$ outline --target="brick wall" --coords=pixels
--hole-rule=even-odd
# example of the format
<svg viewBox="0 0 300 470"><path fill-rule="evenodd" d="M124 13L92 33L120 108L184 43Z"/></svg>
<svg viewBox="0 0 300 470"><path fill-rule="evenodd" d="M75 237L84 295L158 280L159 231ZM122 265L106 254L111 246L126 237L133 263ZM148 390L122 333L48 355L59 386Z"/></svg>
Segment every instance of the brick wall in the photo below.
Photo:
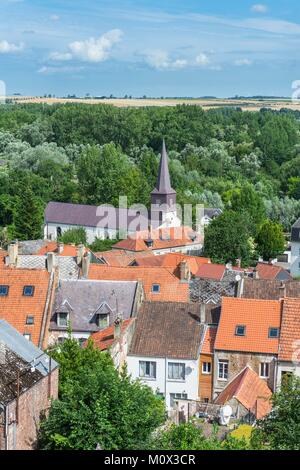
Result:
<svg viewBox="0 0 300 470"><path fill-rule="evenodd" d="M8 405L8 421L7 444L8 450L33 450L36 445L36 440L40 422L41 415L43 412L47 412L51 404L51 400L48 396L49 386L49 382L48 375L38 382L31 388L21 395L19 399L19 419L17 424L16 421L16 401L15 401ZM58 368L51 373L51 398L56 399L58 392Z"/></svg>

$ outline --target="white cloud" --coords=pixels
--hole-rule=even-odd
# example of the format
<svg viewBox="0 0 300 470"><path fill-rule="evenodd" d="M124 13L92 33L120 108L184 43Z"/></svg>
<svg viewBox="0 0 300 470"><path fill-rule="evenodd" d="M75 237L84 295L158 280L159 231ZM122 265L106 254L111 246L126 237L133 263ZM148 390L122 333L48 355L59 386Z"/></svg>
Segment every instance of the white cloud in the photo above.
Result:
<svg viewBox="0 0 300 470"><path fill-rule="evenodd" d="M59 21L60 20L60 16L59 16L55 14L54 14L50 16L50 19L53 21Z"/></svg>
<svg viewBox="0 0 300 470"><path fill-rule="evenodd" d="M72 59L72 54L68 52L63 53L57 52L52 52L49 56L50 59L54 61L68 61Z"/></svg>
<svg viewBox="0 0 300 470"><path fill-rule="evenodd" d="M234 64L237 66L249 66L253 64L253 61L249 60L251 59L244 58L243 59L239 59L235 60Z"/></svg>
<svg viewBox="0 0 300 470"><path fill-rule="evenodd" d="M196 58L195 60L197 65L202 66L208 66L210 64L210 60L206 54L202 53L200 53Z"/></svg>
<svg viewBox="0 0 300 470"><path fill-rule="evenodd" d="M81 41L77 41L70 43L68 47L70 51L61 53L59 52L52 52L49 57L53 60L60 61L66 61L76 59L81 61L99 63L97 62L102 62L108 59L112 48L114 45L121 41L121 38L123 34L121 30L117 29L109 31L97 39L92 37L86 40Z"/></svg>
<svg viewBox="0 0 300 470"><path fill-rule="evenodd" d="M0 40L0 53L4 54L7 53L12 53L21 52L24 48L25 46L23 42L20 42L17 46L17 44L10 43L6 40L2 40L1 42Z"/></svg>
<svg viewBox="0 0 300 470"><path fill-rule="evenodd" d="M48 75L58 73L75 73L84 70L84 67L76 66L55 67L49 66L43 66L37 71L39 74Z"/></svg>
<svg viewBox="0 0 300 470"><path fill-rule="evenodd" d="M264 4L254 4L251 9L253 12L258 13L266 13L268 11L268 7Z"/></svg>
<svg viewBox="0 0 300 470"><path fill-rule="evenodd" d="M156 51L152 51L145 55L145 59L148 64L152 67L157 69L158 70L177 69L181 69L187 66L188 65L187 60L183 59L179 59L171 60L167 52L160 50L154 50Z"/></svg>

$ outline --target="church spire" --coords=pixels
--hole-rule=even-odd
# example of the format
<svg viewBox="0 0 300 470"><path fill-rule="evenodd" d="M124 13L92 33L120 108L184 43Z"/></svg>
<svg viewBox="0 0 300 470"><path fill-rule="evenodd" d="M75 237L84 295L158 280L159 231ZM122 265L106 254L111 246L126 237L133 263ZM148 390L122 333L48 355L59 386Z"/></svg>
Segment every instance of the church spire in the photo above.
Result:
<svg viewBox="0 0 300 470"><path fill-rule="evenodd" d="M156 186L157 187L153 190L152 194L163 194L165 195L170 194L174 194L175 192L173 188L171 187L169 170L168 163L168 156L165 143L165 139L163 142L161 156L159 170Z"/></svg>

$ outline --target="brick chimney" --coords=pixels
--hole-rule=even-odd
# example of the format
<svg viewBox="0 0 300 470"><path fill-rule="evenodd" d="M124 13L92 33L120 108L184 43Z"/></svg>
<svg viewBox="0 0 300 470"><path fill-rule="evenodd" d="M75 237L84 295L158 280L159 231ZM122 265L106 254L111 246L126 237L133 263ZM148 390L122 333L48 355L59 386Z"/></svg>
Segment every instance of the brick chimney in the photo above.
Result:
<svg viewBox="0 0 300 470"><path fill-rule="evenodd" d="M83 244L79 244L77 248L77 264L80 265L83 261L83 259L85 255L85 246Z"/></svg>
<svg viewBox="0 0 300 470"><path fill-rule="evenodd" d="M82 270L82 277L86 279L88 278L90 264L91 260L91 256L89 252L86 252L82 258L81 266Z"/></svg>
<svg viewBox="0 0 300 470"><path fill-rule="evenodd" d="M206 323L206 304L202 303L200 305L200 323L202 324Z"/></svg>
<svg viewBox="0 0 300 470"><path fill-rule="evenodd" d="M258 268L254 268L253 273L253 278L255 279L259 279L259 275L257 269Z"/></svg>
<svg viewBox="0 0 300 470"><path fill-rule="evenodd" d="M123 316L120 314L119 313L115 321L114 322L114 339L119 339L121 336L123 320Z"/></svg>
<svg viewBox="0 0 300 470"><path fill-rule="evenodd" d="M16 265L17 261L18 253L18 241L14 241L16 242L12 242L8 247L8 255L9 259L8 261L8 265Z"/></svg>
<svg viewBox="0 0 300 470"><path fill-rule="evenodd" d="M191 279L191 275L190 270L188 264L186 260L182 260L184 261L181 261L179 266L180 272L180 280L186 282L187 282Z"/></svg>
<svg viewBox="0 0 300 470"><path fill-rule="evenodd" d="M48 254L47 252L46 264L46 268L49 273L52 273L56 266L56 257L55 253L51 252L49 252Z"/></svg>

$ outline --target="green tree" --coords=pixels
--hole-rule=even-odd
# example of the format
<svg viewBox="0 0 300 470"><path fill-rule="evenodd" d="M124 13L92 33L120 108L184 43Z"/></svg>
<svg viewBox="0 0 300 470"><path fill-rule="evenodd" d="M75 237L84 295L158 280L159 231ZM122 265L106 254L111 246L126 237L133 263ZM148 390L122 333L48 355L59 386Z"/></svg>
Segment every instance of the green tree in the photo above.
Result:
<svg viewBox="0 0 300 470"><path fill-rule="evenodd" d="M80 227L76 228L72 228L67 230L59 237L59 241L65 244L73 244L77 245L82 244L86 245L87 243L87 236L86 231L83 227Z"/></svg>
<svg viewBox="0 0 300 470"><path fill-rule="evenodd" d="M280 390L274 394L272 400L273 408L272 412L263 419L257 423L257 428L254 430L251 439L256 443L262 443L268 448L275 450L300 450L300 379L293 375L283 380Z"/></svg>
<svg viewBox="0 0 300 470"><path fill-rule="evenodd" d="M252 185L248 184L239 189L232 191L229 207L233 210L240 213L244 212L247 213L250 219L254 226L252 232L254 236L257 230L265 218L265 208L262 199Z"/></svg>
<svg viewBox="0 0 300 470"><path fill-rule="evenodd" d="M141 448L155 429L165 421L165 405L163 400L154 394L148 386L143 385L138 381L132 381L123 370L121 376L115 368L109 355L93 348L92 344L82 349L75 340L68 339L54 355L61 365L61 382L59 399L53 402L48 417L41 425L39 440L39 448L45 450L75 449L80 450L95 450L98 442L103 449L109 450Z"/></svg>
<svg viewBox="0 0 300 470"><path fill-rule="evenodd" d="M36 197L30 187L23 183L20 187L20 190L17 202L15 207L15 211L13 220L14 226L14 237L20 240L33 240L41 238L42 234L43 214L43 206L39 198Z"/></svg>
<svg viewBox="0 0 300 470"><path fill-rule="evenodd" d="M280 224L273 222L269 220L266 220L259 230L256 240L258 253L262 256L264 260L268 260L275 257L283 252L285 247L285 241L282 227Z"/></svg>
<svg viewBox="0 0 300 470"><path fill-rule="evenodd" d="M235 263L236 259L240 259L244 265L248 264L251 258L252 254L251 226L250 225L249 218L243 213L239 213L229 210L227 210L220 216L212 221L210 225L205 230L205 238L204 242L205 254L216 262L225 263L230 262Z"/></svg>

